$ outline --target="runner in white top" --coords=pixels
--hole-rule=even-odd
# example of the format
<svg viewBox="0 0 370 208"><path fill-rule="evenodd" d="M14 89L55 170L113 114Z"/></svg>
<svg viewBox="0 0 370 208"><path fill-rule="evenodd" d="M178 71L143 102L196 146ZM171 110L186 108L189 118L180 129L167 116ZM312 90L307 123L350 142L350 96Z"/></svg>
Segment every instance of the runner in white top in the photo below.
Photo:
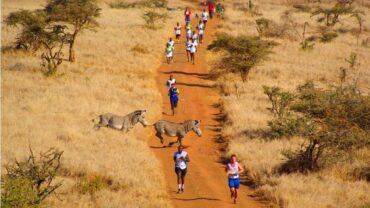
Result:
<svg viewBox="0 0 370 208"><path fill-rule="evenodd" d="M231 199L232 197L234 203L236 203L237 195L237 190L239 189L240 185L240 179L239 174L243 172L244 170L243 168L237 160L237 159L236 155L232 154L231 157L230 161L225 168L226 173L227 171L228 178L228 182L230 190L231 195Z"/></svg>
<svg viewBox="0 0 370 208"><path fill-rule="evenodd" d="M174 78L173 77L172 73L169 77L169 78L166 83L167 88L168 86L168 91L175 82L176 84L176 79Z"/></svg>
<svg viewBox="0 0 370 208"><path fill-rule="evenodd" d="M196 45L197 47L198 45L198 35L194 30L193 32L192 39Z"/></svg>
<svg viewBox="0 0 370 208"><path fill-rule="evenodd" d="M174 50L175 47L175 41L172 40L172 38L169 38L169 41L166 43L173 47Z"/></svg>
<svg viewBox="0 0 370 208"><path fill-rule="evenodd" d="M192 31L191 33L192 29L192 25L190 23L186 23L185 30L186 28L186 36L187 42L190 38L191 40Z"/></svg>
<svg viewBox="0 0 370 208"><path fill-rule="evenodd" d="M180 27L179 23L178 21L174 29L175 31L176 40L179 42L180 42L181 30L181 25Z"/></svg>
<svg viewBox="0 0 370 208"><path fill-rule="evenodd" d="M202 20L204 24L204 28L205 28L208 20L208 16L209 16L208 12L206 12L205 8L202 13Z"/></svg>
<svg viewBox="0 0 370 208"><path fill-rule="evenodd" d="M192 44L191 40L187 40L185 46L186 44L186 51L188 63L190 60L190 56L191 54L190 53L192 45Z"/></svg>
<svg viewBox="0 0 370 208"><path fill-rule="evenodd" d="M186 151L183 151L183 146L179 146L177 152L175 152L173 159L175 163L175 172L177 176L178 188L178 193L182 193L184 192L184 188L185 178L187 171L187 163L190 162L189 157Z"/></svg>
<svg viewBox="0 0 370 208"><path fill-rule="evenodd" d="M167 43L165 52L166 54L166 59L168 64L170 64L170 63L173 59L173 47L169 44Z"/></svg>
<svg viewBox="0 0 370 208"><path fill-rule="evenodd" d="M199 24L197 26L199 37L199 42L202 43L203 41L204 27L204 23L201 22L203 21L199 21Z"/></svg>
<svg viewBox="0 0 370 208"><path fill-rule="evenodd" d="M190 57L192 64L195 64L195 54L197 45L195 41L192 39L191 42L190 46L189 44L190 48Z"/></svg>

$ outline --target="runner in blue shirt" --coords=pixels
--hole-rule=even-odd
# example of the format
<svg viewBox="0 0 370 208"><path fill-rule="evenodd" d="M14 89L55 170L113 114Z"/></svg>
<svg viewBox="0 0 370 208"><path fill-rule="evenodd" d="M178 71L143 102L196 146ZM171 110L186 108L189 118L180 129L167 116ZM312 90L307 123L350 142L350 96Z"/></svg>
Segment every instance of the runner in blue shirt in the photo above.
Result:
<svg viewBox="0 0 370 208"><path fill-rule="evenodd" d="M179 98L178 99L179 91L176 87L176 83L173 83L171 86L170 90L169 88L169 92L168 94L170 98L171 108L173 115L175 115L175 109L177 106Z"/></svg>

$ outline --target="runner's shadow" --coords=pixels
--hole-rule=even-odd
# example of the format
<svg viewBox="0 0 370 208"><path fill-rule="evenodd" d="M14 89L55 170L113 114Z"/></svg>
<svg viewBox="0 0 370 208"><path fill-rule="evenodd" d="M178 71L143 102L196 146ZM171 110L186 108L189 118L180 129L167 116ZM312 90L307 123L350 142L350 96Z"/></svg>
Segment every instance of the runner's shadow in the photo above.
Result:
<svg viewBox="0 0 370 208"><path fill-rule="evenodd" d="M198 76L198 77L206 79L209 75L208 73L196 73L192 72L176 71L171 71L169 72L162 72L165 74L179 74L193 76Z"/></svg>
<svg viewBox="0 0 370 208"><path fill-rule="evenodd" d="M175 198L171 198L171 199L183 201L193 201L200 200L215 201L220 201L220 199L214 198L208 198L202 197L194 198L182 199L184 198L179 198L173 197Z"/></svg>
<svg viewBox="0 0 370 208"><path fill-rule="evenodd" d="M209 88L213 88L215 87L211 85L197 84L193 84L185 83L177 82L177 85L184 86L194 87Z"/></svg>

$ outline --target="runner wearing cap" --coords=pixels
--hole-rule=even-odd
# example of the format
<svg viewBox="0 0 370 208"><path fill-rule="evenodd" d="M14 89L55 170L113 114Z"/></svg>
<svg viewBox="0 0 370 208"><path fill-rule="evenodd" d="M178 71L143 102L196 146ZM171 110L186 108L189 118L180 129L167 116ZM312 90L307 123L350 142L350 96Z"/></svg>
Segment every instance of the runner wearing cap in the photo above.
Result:
<svg viewBox="0 0 370 208"><path fill-rule="evenodd" d="M228 184L230 189L231 197L234 203L236 203L237 197L237 192L240 186L240 179L239 174L243 172L244 170L240 163L238 161L237 163L237 158L235 154L231 155L230 161L225 168L225 172L227 172L228 178Z"/></svg>

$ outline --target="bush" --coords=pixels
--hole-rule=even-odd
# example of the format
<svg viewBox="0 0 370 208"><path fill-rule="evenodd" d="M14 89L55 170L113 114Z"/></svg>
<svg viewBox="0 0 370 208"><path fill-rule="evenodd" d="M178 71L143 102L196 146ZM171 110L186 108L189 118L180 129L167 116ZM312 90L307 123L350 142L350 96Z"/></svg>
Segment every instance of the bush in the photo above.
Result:
<svg viewBox="0 0 370 208"><path fill-rule="evenodd" d="M109 3L109 5L111 8L118 9L125 9L137 7L141 7L156 8L166 8L168 3L168 0L142 0L144 1L132 2L132 3L121 1L123 2L117 2Z"/></svg>
<svg viewBox="0 0 370 208"><path fill-rule="evenodd" d="M135 46L131 48L131 51L135 53L145 54L149 53L149 51L145 46L140 44L136 44Z"/></svg>
<svg viewBox="0 0 370 208"><path fill-rule="evenodd" d="M271 110L275 115L276 116L281 117L285 115L289 104L294 99L294 95L288 92L283 92L280 88L276 87L273 87L263 86L264 92L268 97L272 105Z"/></svg>
<svg viewBox="0 0 370 208"><path fill-rule="evenodd" d="M40 154L40 158L37 160L30 147L30 156L25 160L20 162L16 160L15 164L5 166L7 173L2 178L2 193L1 198L2 206L7 207L36 207L42 204L44 200L63 184L54 182L59 172L60 166L60 160L63 152L52 148L45 152Z"/></svg>
<svg viewBox="0 0 370 208"><path fill-rule="evenodd" d="M223 33L218 33L216 39L206 48L209 50L219 51L221 50L227 52L224 56L219 62L216 68L212 69L211 73L216 77L220 76L225 73L234 73L239 74L243 82L246 81L249 71L255 66L260 63L267 58L267 55L271 53L271 49L278 44L276 42L267 40L263 40L259 37L245 36L244 35L238 36L231 36L227 34Z"/></svg>
<svg viewBox="0 0 370 208"><path fill-rule="evenodd" d="M143 14L143 16L142 16L146 23L146 27L150 29L157 29L160 27L157 25L159 21L165 21L167 18L168 17L167 14L161 14L154 11L148 11Z"/></svg>
<svg viewBox="0 0 370 208"><path fill-rule="evenodd" d="M326 32L322 33L320 38L321 42L330 42L336 38L337 36L338 38L338 34L335 32Z"/></svg>
<svg viewBox="0 0 370 208"><path fill-rule="evenodd" d="M302 12L311 12L311 7L307 5L301 4L294 4L293 6L297 11Z"/></svg>
<svg viewBox="0 0 370 208"><path fill-rule="evenodd" d="M108 187L112 182L108 179L102 176L97 175L94 175L90 176L86 176L78 179L78 181L75 186L79 193L84 194L89 194L93 195L97 192L104 188Z"/></svg>
<svg viewBox="0 0 370 208"><path fill-rule="evenodd" d="M331 27L340 21L339 20L340 16L349 15L354 18L359 19L362 12L356 10L352 7L350 3L340 3L340 2L330 8L323 8L319 7L314 10L311 14L311 18L313 16L318 16L320 17L316 20L321 23L324 22L326 26Z"/></svg>
<svg viewBox="0 0 370 208"><path fill-rule="evenodd" d="M284 113L286 116L281 116L269 122L272 136L278 137L299 135L305 137L305 143L298 149L293 151L285 152L288 162L282 166L282 170L290 172L295 171L315 170L341 160L350 156L352 151L359 148L370 145L370 125L368 121L370 120L370 99L357 91L355 87L334 87L326 90L315 87L314 82L307 82L306 84L299 86L294 94L294 100L288 103L289 112ZM272 94L277 94L282 93L274 88L269 88L267 95ZM273 104L274 100L269 99Z"/></svg>
<svg viewBox="0 0 370 208"><path fill-rule="evenodd" d="M276 118L271 121L268 122L268 126L270 127L270 131L268 132L269 136L270 136L274 138L284 137L301 136L307 136L311 134L314 130L314 126L308 118L302 117L290 115L291 116L285 116Z"/></svg>

